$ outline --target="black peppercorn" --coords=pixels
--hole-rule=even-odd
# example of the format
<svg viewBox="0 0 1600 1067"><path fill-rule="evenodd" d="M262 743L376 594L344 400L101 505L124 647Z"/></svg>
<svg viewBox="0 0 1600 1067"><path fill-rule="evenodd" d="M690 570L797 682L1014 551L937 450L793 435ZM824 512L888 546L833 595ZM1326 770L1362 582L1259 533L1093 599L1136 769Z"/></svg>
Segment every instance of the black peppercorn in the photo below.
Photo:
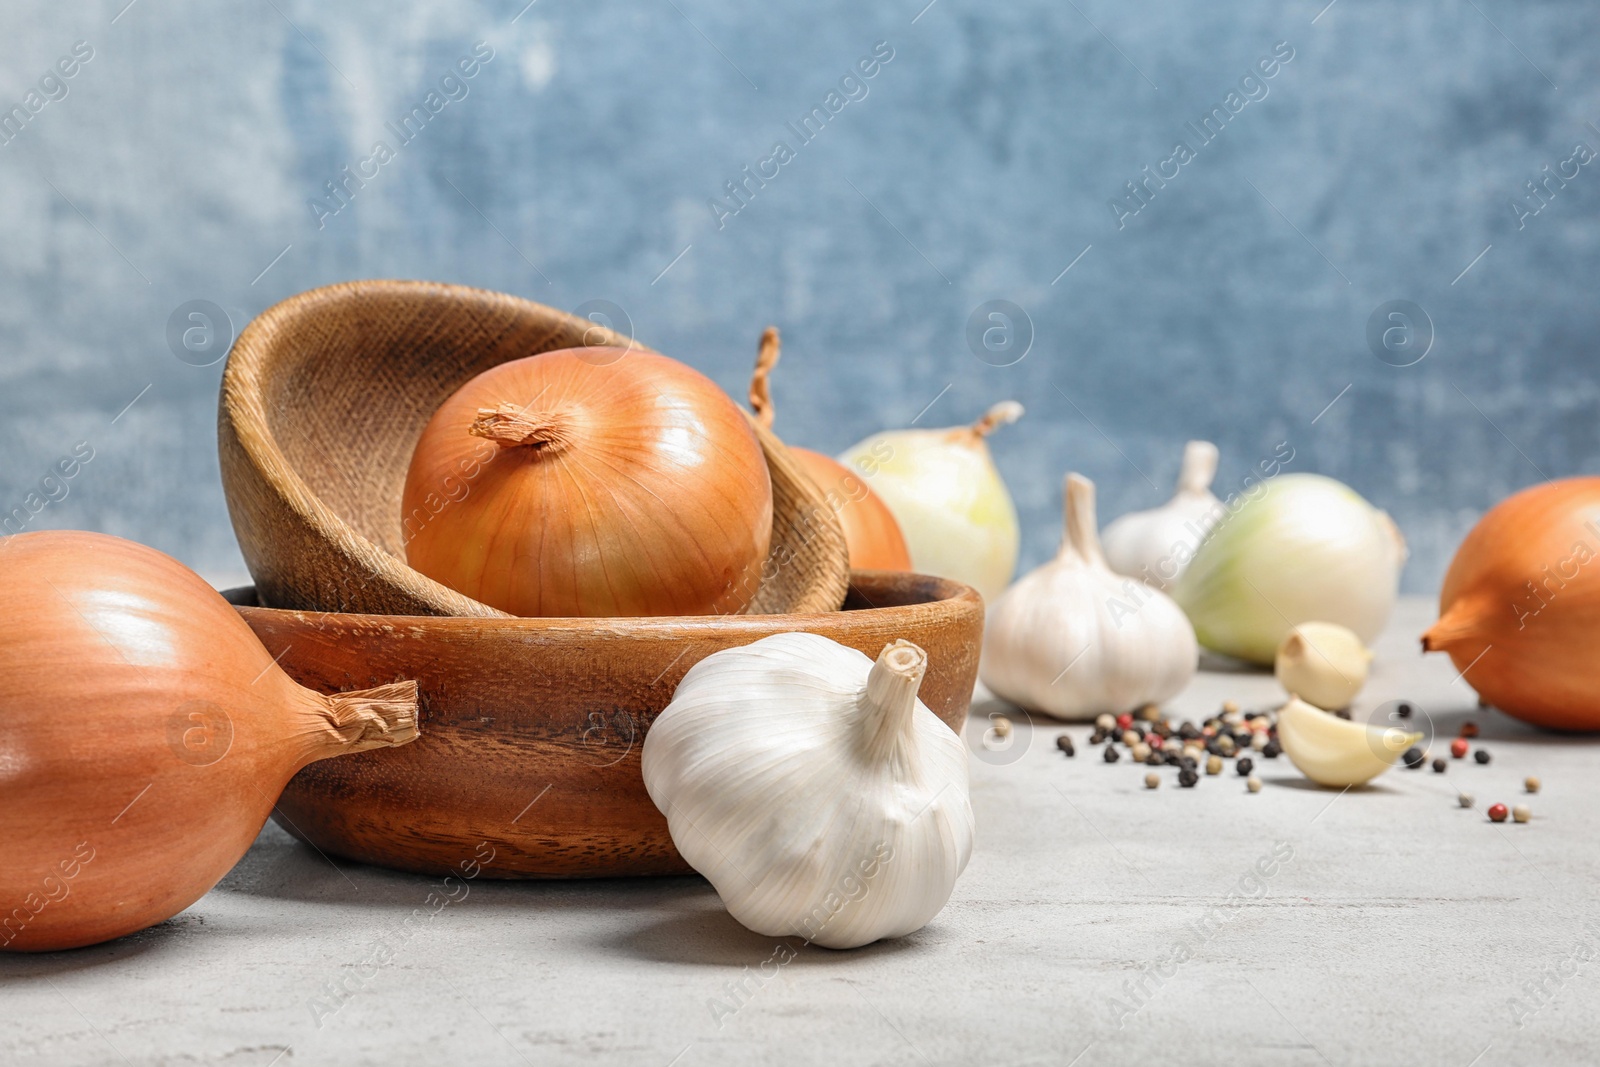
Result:
<svg viewBox="0 0 1600 1067"><path fill-rule="evenodd" d="M1423 766L1425 762L1425 758L1421 750L1415 747L1411 747L1406 750L1402 757L1405 764L1408 769L1418 769Z"/></svg>
<svg viewBox="0 0 1600 1067"><path fill-rule="evenodd" d="M1243 757L1236 761L1236 770L1239 776L1249 776L1254 767L1253 759L1247 757Z"/></svg>
<svg viewBox="0 0 1600 1067"><path fill-rule="evenodd" d="M1098 745L1107 739L1107 731L1097 726L1089 738L1089 744L1094 745Z"/></svg>
<svg viewBox="0 0 1600 1067"><path fill-rule="evenodd" d="M1412 706L1409 702L1401 701L1397 706L1395 710L1397 717L1404 719L1412 717Z"/></svg>
<svg viewBox="0 0 1600 1067"><path fill-rule="evenodd" d="M1158 750L1152 750L1144 762L1150 766L1161 766L1166 763L1165 754Z"/></svg>
<svg viewBox="0 0 1600 1067"><path fill-rule="evenodd" d="M1179 786L1186 788L1191 788L1195 786L1199 780L1199 776L1194 769L1186 767L1180 771L1178 778Z"/></svg>
<svg viewBox="0 0 1600 1067"><path fill-rule="evenodd" d="M1262 749L1261 752L1262 757L1268 759L1276 759L1282 752L1281 746L1277 740L1273 739L1268 741Z"/></svg>
<svg viewBox="0 0 1600 1067"><path fill-rule="evenodd" d="M1437 773L1443 773L1447 770L1448 762L1442 758L1435 758L1432 762L1432 768Z"/></svg>
<svg viewBox="0 0 1600 1067"><path fill-rule="evenodd" d="M1181 769L1192 771L1197 770L1198 764L1194 757L1186 756L1180 756L1178 765Z"/></svg>
<svg viewBox="0 0 1600 1067"><path fill-rule="evenodd" d="M1163 752L1165 763L1170 766L1181 766L1182 758L1177 752Z"/></svg>
<svg viewBox="0 0 1600 1067"><path fill-rule="evenodd" d="M1490 753L1486 750L1480 748L1475 751L1474 756L1475 761L1482 765L1487 765L1491 760Z"/></svg>
<svg viewBox="0 0 1600 1067"><path fill-rule="evenodd" d="M1107 744L1104 750L1103 757L1105 762L1110 763L1118 762L1120 758L1120 754L1114 746Z"/></svg>
<svg viewBox="0 0 1600 1067"><path fill-rule="evenodd" d="M1177 731L1180 737L1186 740L1190 740L1197 739L1201 736L1201 732L1192 721L1186 720L1180 726Z"/></svg>
<svg viewBox="0 0 1600 1067"><path fill-rule="evenodd" d="M1075 755L1075 750L1073 742L1069 734L1060 734L1056 740L1056 745L1058 749L1064 753L1067 757L1071 757Z"/></svg>

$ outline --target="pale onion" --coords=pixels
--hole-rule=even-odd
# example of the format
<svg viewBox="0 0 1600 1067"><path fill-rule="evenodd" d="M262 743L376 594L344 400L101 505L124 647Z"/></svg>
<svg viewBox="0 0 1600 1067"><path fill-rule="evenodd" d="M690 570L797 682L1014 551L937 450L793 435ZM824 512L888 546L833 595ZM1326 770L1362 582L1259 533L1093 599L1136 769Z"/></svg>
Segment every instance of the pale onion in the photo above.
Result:
<svg viewBox="0 0 1600 1067"><path fill-rule="evenodd" d="M1274 663L1274 675L1288 693L1326 711L1347 708L1366 682L1373 654L1353 632L1343 626L1320 622L1306 622L1294 627L1279 646Z"/></svg>
<svg viewBox="0 0 1600 1067"><path fill-rule="evenodd" d="M941 911L972 851L974 824L969 798L965 744L915 697L926 668L926 655L916 645L900 640L886 646L876 661L820 635L791 631L714 653L692 667L645 737L640 768L651 799L666 817L673 842L686 860L711 882L732 916L751 930L774 937L797 936L829 948L849 948L914 932Z"/></svg>
<svg viewBox="0 0 1600 1067"><path fill-rule="evenodd" d="M1139 579L1159 589L1168 590L1225 510L1210 489L1218 464L1217 446L1207 441L1189 441L1186 446L1174 496L1161 507L1123 515L1108 525L1101 535L1106 561L1113 571Z"/></svg>
<svg viewBox="0 0 1600 1067"><path fill-rule="evenodd" d="M1389 769L1404 752L1422 739L1423 734L1342 719L1298 699L1292 699L1278 711L1276 723L1278 738L1285 754L1300 771L1317 784L1335 788L1360 786Z"/></svg>
<svg viewBox="0 0 1600 1067"><path fill-rule="evenodd" d="M1565 478L1520 491L1489 510L1465 538L1446 572L1440 596L1440 618L1421 636L1424 651L1446 651L1464 680L1488 703L1526 721L1546 727L1569 730L1600 730L1600 687L1595 670L1600 657L1600 527L1600 477Z"/></svg>
<svg viewBox="0 0 1600 1067"><path fill-rule="evenodd" d="M1016 421L1024 410L1015 400L993 405L981 419L969 426L931 430L890 431L869 437L840 455L839 461L859 472L893 513L905 538L915 571L965 581L989 601L1003 592L1015 571L1020 538L1015 507L984 440L997 427Z"/></svg>
<svg viewBox="0 0 1600 1067"><path fill-rule="evenodd" d="M1193 631L1182 611L1166 595L1136 579L1114 574L1106 564L1096 531L1094 484L1080 475L1069 474L1064 485L1065 530L1057 557L1023 577L994 602L989 610L980 663L980 678L994 694L1022 707L1066 719L1091 719L1102 713L1117 714L1169 699L1185 687L1197 669L1198 651Z"/></svg>
<svg viewBox="0 0 1600 1067"><path fill-rule="evenodd" d="M314 760L408 742L417 736L417 687L412 681L325 697L292 682L233 607L193 572L153 549L103 534L41 531L8 537L0 542L0 900L0 948L38 952L93 944L144 929L175 915L205 894L247 852L291 776Z"/></svg>
<svg viewBox="0 0 1600 1067"><path fill-rule="evenodd" d="M1219 521L1173 588L1173 597L1188 614L1201 644L1214 651L1268 666L1289 629L1302 622L1319 621L1344 625L1369 645L1386 624L1397 597L1399 574L1406 555L1405 542L1389 516L1334 479L1312 474L1285 474L1259 484L1245 493L1236 509Z"/></svg>
<svg viewBox="0 0 1600 1067"><path fill-rule="evenodd" d="M832 458L791 444L788 451L823 492L826 500L840 520L848 547L849 564L852 569L907 571L911 569L910 556L901 530L892 512L859 476ZM770 376L780 357L780 341L778 329L770 326L763 332L750 387L749 400L758 422L765 428L771 429L776 414L770 387Z"/></svg>
<svg viewBox="0 0 1600 1067"><path fill-rule="evenodd" d="M495 366L465 384L440 407L421 435L408 471L403 496L408 562L423 574L491 606L521 616L637 616L741 612L758 587L772 532L772 491L764 454L743 412L708 378L682 363L648 351L590 348L549 352ZM485 462L484 438L500 447Z"/></svg>

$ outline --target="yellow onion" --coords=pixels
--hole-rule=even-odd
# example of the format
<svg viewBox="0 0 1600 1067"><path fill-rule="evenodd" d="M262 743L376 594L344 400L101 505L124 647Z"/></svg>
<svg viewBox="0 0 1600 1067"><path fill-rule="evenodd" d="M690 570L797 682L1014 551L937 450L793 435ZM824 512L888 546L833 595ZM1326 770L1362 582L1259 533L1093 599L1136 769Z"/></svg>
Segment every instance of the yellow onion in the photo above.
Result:
<svg viewBox="0 0 1600 1067"><path fill-rule="evenodd" d="M941 429L889 431L865 439L837 457L843 463L859 472L892 512L904 535L915 571L959 580L973 586L987 600L1000 596L1014 575L1020 539L1016 509L984 440L998 427L1015 421L1023 414L1022 404L1007 400L992 406L984 416L970 426Z"/></svg>
<svg viewBox="0 0 1600 1067"><path fill-rule="evenodd" d="M708 614L741 611L759 584L772 532L772 492L765 457L745 414L708 378L684 364L655 353L593 347L550 352L498 365L467 382L443 404L420 435L402 496L405 515L422 514L426 520L408 529L407 559L421 573L493 607L521 616L631 616ZM485 440L497 447L484 457Z"/></svg>
<svg viewBox="0 0 1600 1067"><path fill-rule="evenodd" d="M789 452L815 484L823 491L826 500L840 520L846 538L850 568L901 571L911 570L909 552L896 519L880 498L852 471L830 457L790 444ZM768 327L763 333L750 388L750 406L761 426L770 429L774 421L775 411L770 388L770 376L780 357L780 339L777 327Z"/></svg>

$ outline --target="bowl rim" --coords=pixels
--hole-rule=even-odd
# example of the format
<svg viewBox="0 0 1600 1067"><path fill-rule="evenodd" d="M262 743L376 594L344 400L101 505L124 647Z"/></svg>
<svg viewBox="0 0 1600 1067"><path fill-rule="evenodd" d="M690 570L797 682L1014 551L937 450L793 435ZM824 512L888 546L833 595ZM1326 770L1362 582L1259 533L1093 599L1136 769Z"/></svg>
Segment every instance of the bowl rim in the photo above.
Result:
<svg viewBox="0 0 1600 1067"><path fill-rule="evenodd" d="M850 590L860 595L860 583L871 587L884 582L913 582L925 585L936 595L913 603L845 609L829 612L767 614L622 617L559 617L395 615L268 607L241 603L235 598L254 594L254 584L218 590L239 612L272 616L299 616L323 621L325 625L409 627L441 631L488 633L544 633L590 637L605 635L632 637L681 637L685 628L710 633L732 633L803 629L805 623L826 623L825 628L836 631L853 623L866 627L942 606L984 612L984 601L976 589L957 580L913 572L854 570L850 576Z"/></svg>

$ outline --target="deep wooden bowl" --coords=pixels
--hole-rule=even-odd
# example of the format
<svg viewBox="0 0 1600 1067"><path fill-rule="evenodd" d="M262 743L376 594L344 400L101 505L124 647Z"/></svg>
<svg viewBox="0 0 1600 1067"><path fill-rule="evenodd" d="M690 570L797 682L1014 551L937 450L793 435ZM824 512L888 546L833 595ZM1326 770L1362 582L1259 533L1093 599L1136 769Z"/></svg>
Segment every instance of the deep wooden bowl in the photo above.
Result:
<svg viewBox="0 0 1600 1067"><path fill-rule="evenodd" d="M889 640L908 638L927 650L929 664L919 698L955 731L963 726L976 675L983 623L983 601L973 589L947 579L891 572L855 572L844 611L817 614L629 619L493 619L324 614L241 606L240 613L296 682L326 692L415 678L421 690L420 739L398 749L357 754L308 766L291 781L274 816L285 829L330 854L399 869L432 874L459 873L461 863L494 854L483 874L506 879L678 874L687 870L641 780L642 738L691 666L712 652L795 629L819 633L875 657ZM238 604L254 597L249 589L228 594Z"/></svg>
<svg viewBox="0 0 1600 1067"><path fill-rule="evenodd" d="M287 608L407 615L511 617L434 581L406 565L401 498L405 475L422 429L443 401L470 378L499 363L551 350L589 346L643 347L585 319L508 295L436 283L374 280L344 283L303 293L267 309L243 330L229 355L220 396L219 447L222 479L233 526L262 603ZM767 458L773 489L773 534L764 579L745 609L751 613L834 611L843 602L848 582L848 554L841 525L823 495L775 436L751 422Z"/></svg>

